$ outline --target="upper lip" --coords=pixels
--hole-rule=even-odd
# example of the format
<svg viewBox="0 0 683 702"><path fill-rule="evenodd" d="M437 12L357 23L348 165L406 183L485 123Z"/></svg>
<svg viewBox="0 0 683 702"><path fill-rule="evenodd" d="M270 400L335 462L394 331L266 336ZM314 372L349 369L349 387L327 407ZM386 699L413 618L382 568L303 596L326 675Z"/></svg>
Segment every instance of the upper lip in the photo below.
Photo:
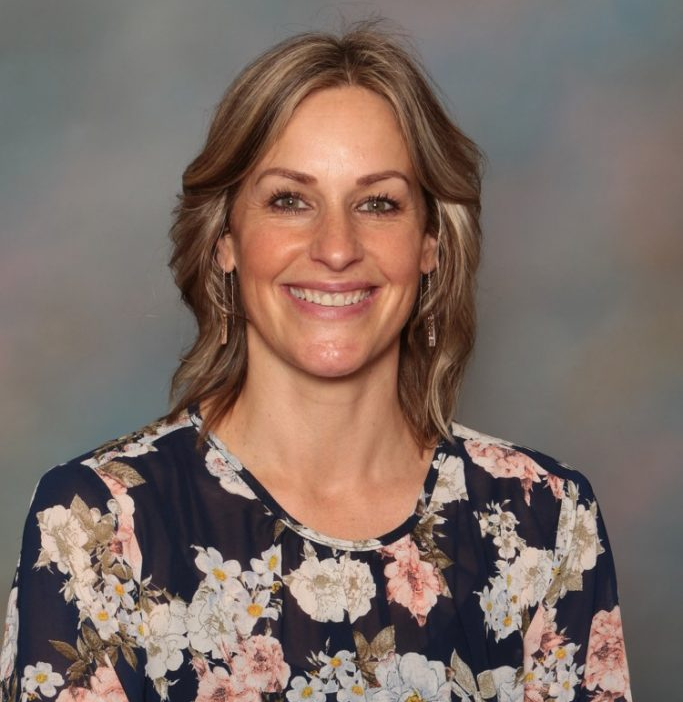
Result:
<svg viewBox="0 0 683 702"><path fill-rule="evenodd" d="M365 281L340 281L336 282L312 281L298 281L285 284L289 287L304 289L314 290L322 292L335 293L337 292L342 293L360 290L366 290L377 286Z"/></svg>

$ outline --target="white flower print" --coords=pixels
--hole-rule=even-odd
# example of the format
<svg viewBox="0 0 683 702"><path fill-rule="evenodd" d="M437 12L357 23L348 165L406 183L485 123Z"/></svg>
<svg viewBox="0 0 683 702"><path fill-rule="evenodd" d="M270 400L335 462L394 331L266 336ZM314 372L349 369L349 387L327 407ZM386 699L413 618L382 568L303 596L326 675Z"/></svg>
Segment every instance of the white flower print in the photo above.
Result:
<svg viewBox="0 0 683 702"><path fill-rule="evenodd" d="M229 579L238 577L241 573L241 568L239 562L235 560L224 561L222 556L219 551L212 547L205 549L201 547L194 546L198 553L195 563L200 571L208 574L204 582L212 588L218 590L228 585Z"/></svg>
<svg viewBox="0 0 683 702"><path fill-rule="evenodd" d="M226 460L222 453L215 448L210 448L205 457L205 461L207 469L211 475L218 478L221 486L229 493L241 496L250 500L255 500L256 496L250 488L239 475L239 466L232 464Z"/></svg>
<svg viewBox="0 0 683 702"><path fill-rule="evenodd" d="M58 505L47 509L37 514L41 537L41 545L44 552L62 573L76 575L89 568L91 563L89 553L83 548L88 541L88 537L77 518L72 514L70 510Z"/></svg>
<svg viewBox="0 0 683 702"><path fill-rule="evenodd" d="M449 702L451 686L447 679L445 667L441 661L428 661L426 657L412 652L402 656L396 654L380 661L376 667L375 674L380 687L371 689L373 702L403 702L409 698L413 699L417 697L421 702Z"/></svg>
<svg viewBox="0 0 683 702"><path fill-rule="evenodd" d="M18 633L18 615L17 602L18 588L14 586L10 592L7 608L7 612L4 627L4 632L2 648L0 655L0 680L4 680L10 676L15 662Z"/></svg>
<svg viewBox="0 0 683 702"><path fill-rule="evenodd" d="M576 519L573 532L573 546L571 556L573 570L581 572L595 568L597 556L601 551L597 528L595 509L588 509L582 504L577 506L576 513Z"/></svg>
<svg viewBox="0 0 683 702"><path fill-rule="evenodd" d="M35 695L37 689L41 695L48 697L53 697L56 693L56 686L60 686L64 684L64 679L59 673L53 672L51 664L43 662L38 662L35 666L31 665L27 665L24 669L23 677L21 681L22 691L31 695Z"/></svg>
<svg viewBox="0 0 683 702"><path fill-rule="evenodd" d="M116 616L117 608L117 604L100 598L95 598L88 612L91 620L95 626L101 638L106 641L114 634L118 632L119 626Z"/></svg>
<svg viewBox="0 0 683 702"><path fill-rule="evenodd" d="M207 588L200 588L195 594L187 610L186 624L189 641L193 648L203 653L210 653L213 658L218 659L224 658L227 652L234 648L237 641L237 634L233 620L232 597L228 594L219 594Z"/></svg>
<svg viewBox="0 0 683 702"><path fill-rule="evenodd" d="M501 666L491 671L497 695L498 702L523 702L524 694L523 684L517 684L516 679L517 670L510 666Z"/></svg>
<svg viewBox="0 0 683 702"><path fill-rule="evenodd" d="M257 621L261 618L266 618L277 619L279 615L278 611L273 607L268 606L270 601L270 590L266 589L250 594L247 590L243 589L236 593L234 600L234 619L237 630L240 635L245 637L250 635Z"/></svg>
<svg viewBox="0 0 683 702"><path fill-rule="evenodd" d="M438 476L430 503L431 509L439 509L444 505L450 502L466 499L467 495L465 481L464 464L462 458L448 455L441 453L435 458L438 462Z"/></svg>
<svg viewBox="0 0 683 702"><path fill-rule="evenodd" d="M319 672L320 677L324 679L335 678L343 680L356 673L357 671L354 661L354 654L347 650L341 650L330 656L322 652L318 654L318 658L323 664Z"/></svg>
<svg viewBox="0 0 683 702"><path fill-rule="evenodd" d="M137 645L144 647L150 632L149 627L141 610L137 610L130 612L123 610L118 613L117 618L123 626L123 630L135 639Z"/></svg>
<svg viewBox="0 0 683 702"><path fill-rule="evenodd" d="M509 571L514 585L513 589L520 599L519 606L528 607L536 605L544 595L551 580L553 560L553 552L530 547L525 547L514 561Z"/></svg>
<svg viewBox="0 0 683 702"><path fill-rule="evenodd" d="M325 702L326 695L323 689L323 684L319 678L313 677L309 680L302 676L296 676L291 682L291 688L286 694L287 699L291 702Z"/></svg>
<svg viewBox="0 0 683 702"><path fill-rule="evenodd" d="M253 570L259 577L259 581L263 586L270 587L273 583L275 575L279 576L281 572L281 546L273 546L262 553L260 559L251 558L250 563Z"/></svg>
<svg viewBox="0 0 683 702"><path fill-rule="evenodd" d="M301 608L305 612L313 619L320 622L331 621L339 622L343 620L345 596L339 565L335 559L331 558L320 561L314 556L309 556L303 560L300 567L283 578L285 583Z"/></svg>
<svg viewBox="0 0 683 702"><path fill-rule="evenodd" d="M183 662L183 651L188 645L185 622L186 606L180 599L175 599L168 603L155 605L147 617L149 632L147 639L147 661L145 670L149 677L154 680L165 677L167 670L176 671Z"/></svg>
<svg viewBox="0 0 683 702"><path fill-rule="evenodd" d="M342 585L345 595L345 601L351 623L371 610L371 600L376 594L376 586L370 568L368 564L351 558L347 552L341 564Z"/></svg>
<svg viewBox="0 0 683 702"><path fill-rule="evenodd" d="M132 597L130 593L135 590L135 584L132 580L120 581L114 574L104 574L104 583L105 581L104 595L107 599L122 607L127 610L132 610L135 605Z"/></svg>
<svg viewBox="0 0 683 702"><path fill-rule="evenodd" d="M549 685L549 693L556 702L570 702L574 699L576 687L579 683L580 679L577 674L577 668L575 664L570 667L556 670L556 680Z"/></svg>
<svg viewBox="0 0 683 702"><path fill-rule="evenodd" d="M107 451L89 459L82 461L82 464L94 469L96 469L120 457L133 457L142 455L157 450L147 438L147 443L143 443L145 437L139 441L129 442L115 449Z"/></svg>
<svg viewBox="0 0 683 702"><path fill-rule="evenodd" d="M363 702L367 699L366 695L369 694L366 684L361 672L356 670L353 675L348 675L340 678L341 685L337 693L337 702Z"/></svg>

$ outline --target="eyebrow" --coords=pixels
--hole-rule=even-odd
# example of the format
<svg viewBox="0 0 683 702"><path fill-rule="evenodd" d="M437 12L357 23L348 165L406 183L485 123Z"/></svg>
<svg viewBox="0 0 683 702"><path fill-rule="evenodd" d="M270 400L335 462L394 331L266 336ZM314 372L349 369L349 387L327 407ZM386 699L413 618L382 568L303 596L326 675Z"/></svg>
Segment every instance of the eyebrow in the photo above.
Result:
<svg viewBox="0 0 683 702"><path fill-rule="evenodd" d="M267 169L260 174L256 181L257 185L264 177L271 175L277 175L304 184L314 184L318 181L314 176L301 172L289 169L275 167ZM368 186L380 181L392 178L398 178L410 184L408 177L402 172L395 170L387 170L376 173L366 175L357 179L357 185L362 186Z"/></svg>

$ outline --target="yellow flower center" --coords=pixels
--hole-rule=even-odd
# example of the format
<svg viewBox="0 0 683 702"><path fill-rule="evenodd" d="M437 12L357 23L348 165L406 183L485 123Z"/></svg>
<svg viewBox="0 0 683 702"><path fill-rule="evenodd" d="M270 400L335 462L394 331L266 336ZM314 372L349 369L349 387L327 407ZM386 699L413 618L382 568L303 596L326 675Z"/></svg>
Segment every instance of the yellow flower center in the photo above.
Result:
<svg viewBox="0 0 683 702"><path fill-rule="evenodd" d="M562 647L557 650L557 651L555 655L556 658L560 660L564 659L566 656L566 650Z"/></svg>
<svg viewBox="0 0 683 702"><path fill-rule="evenodd" d="M278 559L276 555L271 555L271 556L268 561L268 569L271 571L275 570L278 564Z"/></svg>
<svg viewBox="0 0 683 702"><path fill-rule="evenodd" d="M489 601L489 602L486 603L486 611L491 612L493 609L493 603Z"/></svg>
<svg viewBox="0 0 683 702"><path fill-rule="evenodd" d="M341 665L341 661L339 658L335 656L330 659L329 663L332 667L336 668L340 666Z"/></svg>
<svg viewBox="0 0 683 702"><path fill-rule="evenodd" d="M355 684L351 686L351 691L354 695L361 696L365 693L363 687L357 684Z"/></svg>
<svg viewBox="0 0 683 702"><path fill-rule="evenodd" d="M423 702L423 698L421 696L418 692L414 690L410 696L406 699L406 702Z"/></svg>
<svg viewBox="0 0 683 702"><path fill-rule="evenodd" d="M120 596L121 598L125 593L125 589L121 583L117 583L114 588L116 594Z"/></svg>
<svg viewBox="0 0 683 702"><path fill-rule="evenodd" d="M250 616L254 617L258 617L262 614L263 610L262 606L256 603L251 603L247 608L247 612Z"/></svg>
<svg viewBox="0 0 683 702"><path fill-rule="evenodd" d="M526 682L528 683L533 681L534 679L534 673L530 671L530 672L527 673L524 678L524 682Z"/></svg>
<svg viewBox="0 0 683 702"><path fill-rule="evenodd" d="M109 616L108 612L104 610L100 610L97 614L97 619L102 622L108 621L109 620Z"/></svg>
<svg viewBox="0 0 683 702"><path fill-rule="evenodd" d="M301 697L305 699L306 699L312 696L314 691L312 687L308 685L304 687L303 687L301 691Z"/></svg>
<svg viewBox="0 0 683 702"><path fill-rule="evenodd" d="M139 625L138 623L137 629L138 633L142 636L146 635L145 634L144 624L140 623Z"/></svg>
<svg viewBox="0 0 683 702"><path fill-rule="evenodd" d="M503 625L506 627L510 627L512 623L512 619L508 614L503 620Z"/></svg>
<svg viewBox="0 0 683 702"><path fill-rule="evenodd" d="M566 690L569 690L570 688L570 684L568 680L566 680L562 683L562 687Z"/></svg>
<svg viewBox="0 0 683 702"><path fill-rule="evenodd" d="M511 586L512 582L512 576L509 574L507 574L506 579L506 583L508 587Z"/></svg>
<svg viewBox="0 0 683 702"><path fill-rule="evenodd" d="M35 677L35 679L38 684L42 684L46 682L48 678L47 674L43 672L39 672Z"/></svg>
<svg viewBox="0 0 683 702"><path fill-rule="evenodd" d="M212 573L216 579L216 580L221 581L225 581L226 577L225 573L222 569L218 568L213 568Z"/></svg>
<svg viewBox="0 0 683 702"><path fill-rule="evenodd" d="M516 595L512 595L511 597L511 601L514 605L515 604L518 602L518 596Z"/></svg>

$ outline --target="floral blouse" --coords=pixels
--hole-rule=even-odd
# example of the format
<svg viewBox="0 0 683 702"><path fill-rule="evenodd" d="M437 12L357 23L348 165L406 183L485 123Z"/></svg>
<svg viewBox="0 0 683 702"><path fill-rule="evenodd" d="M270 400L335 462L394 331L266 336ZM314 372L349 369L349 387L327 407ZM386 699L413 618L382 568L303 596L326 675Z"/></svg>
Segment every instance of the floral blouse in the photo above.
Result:
<svg viewBox="0 0 683 702"><path fill-rule="evenodd" d="M360 541L333 539L302 525L286 513L248 470L213 436L198 444L202 418L194 405L172 423L160 421L48 471L37 487L26 524L20 561L10 596L0 667L0 699L69 702L168 700L178 701L389 702L631 700L612 556L598 506L587 479L546 455L453 425L454 440L438 444L414 514L400 526L382 537Z"/></svg>

